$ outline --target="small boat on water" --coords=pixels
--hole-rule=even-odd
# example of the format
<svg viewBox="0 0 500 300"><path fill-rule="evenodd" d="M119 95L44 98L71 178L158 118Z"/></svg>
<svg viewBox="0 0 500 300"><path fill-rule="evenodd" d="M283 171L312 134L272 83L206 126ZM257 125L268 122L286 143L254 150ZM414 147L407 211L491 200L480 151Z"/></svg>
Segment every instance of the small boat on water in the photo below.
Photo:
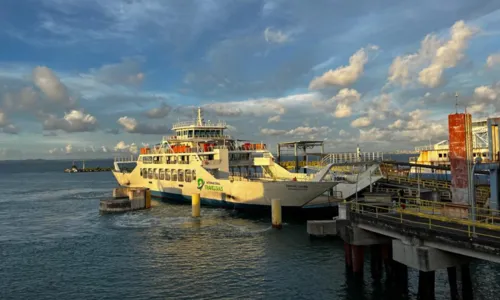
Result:
<svg viewBox="0 0 500 300"><path fill-rule="evenodd" d="M190 202L192 194L199 193L202 204L218 207L237 208L263 208L270 207L272 199L280 199L283 207L300 208L332 188L338 183L331 181L325 182L320 179L313 179L307 174L291 173L277 163L265 144L237 140L225 134L226 123L221 121L216 122L204 121L201 108L199 107L196 120L174 124L173 129L176 135L163 137L162 142L156 146L142 148L134 169L130 172L122 171L120 165L129 164L134 161L123 159L115 159L113 173L120 186L150 188L153 197L182 202Z"/></svg>

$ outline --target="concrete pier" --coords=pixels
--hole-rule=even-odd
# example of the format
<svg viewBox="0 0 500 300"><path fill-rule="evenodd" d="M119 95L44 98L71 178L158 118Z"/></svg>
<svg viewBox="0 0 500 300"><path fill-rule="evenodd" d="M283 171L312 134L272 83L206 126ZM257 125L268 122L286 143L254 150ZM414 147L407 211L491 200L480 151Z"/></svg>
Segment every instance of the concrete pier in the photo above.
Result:
<svg viewBox="0 0 500 300"><path fill-rule="evenodd" d="M103 199L100 200L99 211L102 213L120 213L130 211L145 209L151 207L151 194L149 189L141 188L134 188L121 187L113 189L113 198Z"/></svg>
<svg viewBox="0 0 500 300"><path fill-rule="evenodd" d="M310 236L322 237L329 236L337 236L337 231L336 220L310 220L308 221L307 222L307 231Z"/></svg>

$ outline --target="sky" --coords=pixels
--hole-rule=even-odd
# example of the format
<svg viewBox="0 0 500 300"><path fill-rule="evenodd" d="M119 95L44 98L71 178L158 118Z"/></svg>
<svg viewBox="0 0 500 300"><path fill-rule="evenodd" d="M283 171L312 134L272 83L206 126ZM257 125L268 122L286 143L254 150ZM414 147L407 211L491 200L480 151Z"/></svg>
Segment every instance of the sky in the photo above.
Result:
<svg viewBox="0 0 500 300"><path fill-rule="evenodd" d="M417 1L383 0L328 1L276 0L105 0L3 0L0 4L0 159L59 158L98 158L134 153L143 145L159 143L163 135L170 135L173 122L194 119L196 107L202 107L208 120L222 119L229 123L228 133L234 137L265 143L274 150L277 142L300 140L325 140L326 151L354 151L358 143L363 151L395 151L435 143L447 138L447 115L455 112L458 92L458 110L471 112L474 118L495 116L500 107L500 2L496 0L425 0Z"/></svg>

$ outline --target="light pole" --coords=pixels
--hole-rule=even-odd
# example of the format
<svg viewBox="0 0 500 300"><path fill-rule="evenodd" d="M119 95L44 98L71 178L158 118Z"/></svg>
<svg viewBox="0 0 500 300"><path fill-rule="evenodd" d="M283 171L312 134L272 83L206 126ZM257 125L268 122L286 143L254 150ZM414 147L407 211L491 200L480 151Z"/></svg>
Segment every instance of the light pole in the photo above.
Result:
<svg viewBox="0 0 500 300"><path fill-rule="evenodd" d="M472 167L471 176L471 185L472 189L471 196L471 208L472 218L471 218L474 223L473 228L473 232L475 236L475 229L476 213L475 184L475 178L474 173L475 175L475 169L476 165L481 163L483 161L482 160L481 156L479 156L475 158L475 162Z"/></svg>

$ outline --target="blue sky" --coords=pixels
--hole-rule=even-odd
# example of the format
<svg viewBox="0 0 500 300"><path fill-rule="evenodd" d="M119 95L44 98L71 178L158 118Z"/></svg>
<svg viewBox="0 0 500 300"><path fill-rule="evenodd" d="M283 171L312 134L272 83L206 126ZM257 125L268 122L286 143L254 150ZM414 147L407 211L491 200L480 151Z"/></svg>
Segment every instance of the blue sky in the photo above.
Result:
<svg viewBox="0 0 500 300"><path fill-rule="evenodd" d="M455 93L459 93L460 105L473 112L476 117L496 114L500 92L500 2L491 0L393 1L383 1L209 0L191 1L143 0L4 0L0 5L0 159L35 158L86 158L111 156L117 152L128 153L143 144L155 143L168 134L173 122L194 117L194 107L203 106L207 119L225 119L231 126L229 131L233 136L268 143L274 147L276 142L303 139L323 139L330 151L353 151L357 143L366 151L405 149L447 138L447 114L454 111Z"/></svg>

